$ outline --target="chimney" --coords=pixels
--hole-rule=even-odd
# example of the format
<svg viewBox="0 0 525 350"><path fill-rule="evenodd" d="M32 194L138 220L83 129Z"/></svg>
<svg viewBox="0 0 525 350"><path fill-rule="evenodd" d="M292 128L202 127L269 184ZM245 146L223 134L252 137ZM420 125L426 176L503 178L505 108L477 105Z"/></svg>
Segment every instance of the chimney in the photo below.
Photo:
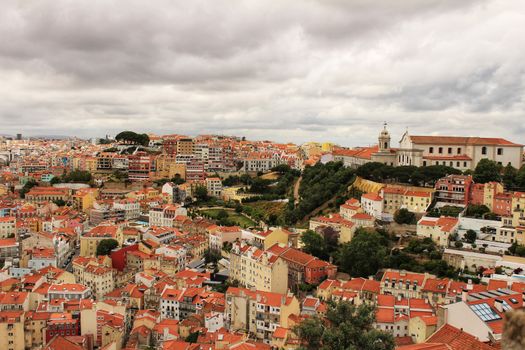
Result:
<svg viewBox="0 0 525 350"><path fill-rule="evenodd" d="M399 303L402 299L401 295L397 295L397 300Z"/></svg>
<svg viewBox="0 0 525 350"><path fill-rule="evenodd" d="M503 300L499 299L495 299L494 305L497 311L501 313L503 313L504 312L503 307Z"/></svg>
<svg viewBox="0 0 525 350"><path fill-rule="evenodd" d="M466 302L467 300L468 293L467 289L463 289L462 292L461 298L463 302Z"/></svg>
<svg viewBox="0 0 525 350"><path fill-rule="evenodd" d="M471 279L468 279L468 282L466 288L468 290L473 290L473 286L472 281Z"/></svg>

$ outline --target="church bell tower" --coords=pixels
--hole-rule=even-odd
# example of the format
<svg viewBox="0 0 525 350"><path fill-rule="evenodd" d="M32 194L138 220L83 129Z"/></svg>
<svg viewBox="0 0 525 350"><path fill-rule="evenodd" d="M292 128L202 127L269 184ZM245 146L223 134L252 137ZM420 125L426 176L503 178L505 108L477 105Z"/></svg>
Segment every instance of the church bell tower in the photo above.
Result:
<svg viewBox="0 0 525 350"><path fill-rule="evenodd" d="M389 133L387 129L387 124L385 121L384 125L384 129L381 132L378 138L379 144L379 151L382 152L389 151L390 149L390 144L391 138Z"/></svg>

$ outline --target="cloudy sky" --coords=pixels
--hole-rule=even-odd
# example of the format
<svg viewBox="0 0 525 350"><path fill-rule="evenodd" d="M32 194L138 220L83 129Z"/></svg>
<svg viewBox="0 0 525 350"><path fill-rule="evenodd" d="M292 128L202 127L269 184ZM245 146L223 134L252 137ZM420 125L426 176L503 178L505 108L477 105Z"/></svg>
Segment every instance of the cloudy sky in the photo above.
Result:
<svg viewBox="0 0 525 350"><path fill-rule="evenodd" d="M0 134L101 136L127 129L146 132L190 134L219 133L280 141L331 141L350 146L372 144L385 120L396 142L407 128L411 134L430 134L500 136L525 144L525 1L493 0L296 0L255 1L96 0L2 0L0 4Z"/></svg>

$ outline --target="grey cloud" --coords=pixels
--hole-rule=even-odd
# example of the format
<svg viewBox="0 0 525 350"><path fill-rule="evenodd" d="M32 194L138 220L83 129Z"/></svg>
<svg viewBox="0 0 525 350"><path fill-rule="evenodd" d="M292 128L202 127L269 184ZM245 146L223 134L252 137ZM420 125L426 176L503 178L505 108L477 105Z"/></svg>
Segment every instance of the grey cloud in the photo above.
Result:
<svg viewBox="0 0 525 350"><path fill-rule="evenodd" d="M519 29L525 21L525 5L501 0L471 1L440 0L370 1L365 0L337 1L238 1L234 2L153 0L103 1L44 0L36 2L11 1L0 4L0 121L6 132L69 134L84 136L102 135L130 128L159 133L242 133L248 137L285 141L328 140L347 145L372 144L384 119L388 121L395 139L407 128L416 133L466 133L464 125L471 125L467 132L506 137L519 142L522 135L525 48Z"/></svg>

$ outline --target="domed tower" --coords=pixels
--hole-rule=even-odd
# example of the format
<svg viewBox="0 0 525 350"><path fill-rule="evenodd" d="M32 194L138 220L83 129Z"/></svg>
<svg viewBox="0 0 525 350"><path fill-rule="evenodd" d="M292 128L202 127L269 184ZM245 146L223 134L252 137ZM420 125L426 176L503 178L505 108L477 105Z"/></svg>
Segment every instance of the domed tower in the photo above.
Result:
<svg viewBox="0 0 525 350"><path fill-rule="evenodd" d="M390 144L391 138L389 133L387 129L387 124L385 121L384 125L384 129L381 132L378 139L379 143L379 151L381 152L388 151L390 148Z"/></svg>

